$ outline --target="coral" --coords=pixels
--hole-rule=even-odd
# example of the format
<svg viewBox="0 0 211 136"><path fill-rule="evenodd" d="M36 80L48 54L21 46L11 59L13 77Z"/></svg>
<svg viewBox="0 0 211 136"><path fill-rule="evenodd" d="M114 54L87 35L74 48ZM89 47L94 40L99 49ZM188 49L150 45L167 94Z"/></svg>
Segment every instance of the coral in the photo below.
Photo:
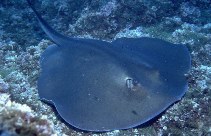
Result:
<svg viewBox="0 0 211 136"><path fill-rule="evenodd" d="M37 135L38 136L56 136L55 132L53 130L52 124L45 119L43 119L39 117L37 117L31 109L31 108L24 104L24 105L19 104L10 100L9 95L4 93L0 93L0 118L0 132L4 134L24 136L24 135L31 136Z"/></svg>
<svg viewBox="0 0 211 136"><path fill-rule="evenodd" d="M203 73L201 77L200 75L200 80L197 80L197 86L201 87L199 88L203 90L206 89L211 88L211 67L202 65L199 67L199 71L201 71Z"/></svg>
<svg viewBox="0 0 211 136"><path fill-rule="evenodd" d="M7 92L7 91L9 87L8 83L7 83L1 78L1 74L0 76L0 93L3 92Z"/></svg>
<svg viewBox="0 0 211 136"><path fill-rule="evenodd" d="M193 20L194 21L197 19L195 18L200 18L201 14L201 13L200 9L194 6L188 2L185 2L181 4L180 9L180 11L183 18L184 16L187 21L189 20Z"/></svg>
<svg viewBox="0 0 211 136"><path fill-rule="evenodd" d="M207 0L192 0L187 2L183 0L175 1L164 0L160 1L152 0L148 1L108 0L99 1L95 0L89 1L79 0L75 1L71 0L66 0L64 4L58 0L50 0L36 1L35 4L40 13L58 30L68 35L77 37L98 38L111 41L115 38L127 36L128 37L134 37L145 36L161 38L176 43L181 43L188 44L192 59L192 69L187 77L189 82L189 90L186 94L183 99L174 105L164 113L160 119L144 128L143 127L128 130L105 133L88 133L82 132L69 128L58 119L51 108L40 101L37 94L36 83L39 72L39 57L43 50L51 43L47 40L41 40L46 38L39 28L32 12L27 7L25 0L13 1L4 0L0 2L0 13L1 17L0 22L0 93L5 92L9 94L13 100L12 105L18 102L22 104L26 104L34 110L33 117L25 111L24 112L6 107L13 118L11 122L18 118L13 115L20 115L29 116L29 121L34 122L30 119L37 120L33 123L39 123L40 118L46 115L45 119L52 121L54 129L58 135L66 134L69 135L99 135L103 136L112 135L172 135L211 135L210 105L211 105L210 75L211 45L210 35L211 27L211 16L210 12L211 6L211 1ZM10 129L0 130L0 135L9 135L16 134L15 127L11 128L11 124ZM8 99L8 95L0 95L0 101L3 99ZM6 116L0 116L4 121ZM3 106L5 110L4 104L0 104L0 108ZM7 116L7 111L3 113ZM33 132L37 131L35 127Z"/></svg>
<svg viewBox="0 0 211 136"><path fill-rule="evenodd" d="M115 39L123 37L132 38L146 37L150 37L150 35L146 33L143 32L143 28L141 27L137 27L136 29L132 29L130 30L129 28L125 28L125 29L116 34Z"/></svg>

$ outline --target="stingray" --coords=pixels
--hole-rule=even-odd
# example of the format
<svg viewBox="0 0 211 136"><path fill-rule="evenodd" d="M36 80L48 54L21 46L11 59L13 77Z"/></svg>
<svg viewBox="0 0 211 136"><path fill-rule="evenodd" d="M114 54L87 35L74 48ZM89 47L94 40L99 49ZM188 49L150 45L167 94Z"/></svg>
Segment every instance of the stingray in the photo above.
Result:
<svg viewBox="0 0 211 136"><path fill-rule="evenodd" d="M163 112L171 105L182 98L187 90L187 83L185 75L190 68L190 57L189 52L185 45L174 44L155 38L123 38L117 39L112 42L107 42L99 40L67 37L57 32L49 26L45 20L41 17L30 2L28 1L38 20L41 27L48 36L55 44L48 47L41 56L40 62L41 64L41 74L38 80L38 93L40 98L54 105L58 113L67 123L76 128L89 131L107 131L119 129L126 129L134 127L144 123L152 119Z"/></svg>

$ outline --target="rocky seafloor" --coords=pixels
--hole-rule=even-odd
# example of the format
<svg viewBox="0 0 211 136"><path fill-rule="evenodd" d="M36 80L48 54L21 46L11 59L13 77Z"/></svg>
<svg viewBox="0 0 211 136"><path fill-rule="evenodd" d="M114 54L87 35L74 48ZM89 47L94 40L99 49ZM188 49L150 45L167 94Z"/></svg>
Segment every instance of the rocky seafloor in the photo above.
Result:
<svg viewBox="0 0 211 136"><path fill-rule="evenodd" d="M192 60L192 67L187 76L189 88L182 100L174 104L161 115L151 123L131 129L125 130L118 130L110 132L100 133L84 132L73 128L61 121L51 107L39 100L36 83L40 73L39 60L40 56L46 47L52 43L40 28L34 14L28 6L25 0L1 0L0 3L0 136L33 136L37 135L46 136L84 135L103 136L109 136L113 135L117 136L150 135L169 135L178 136L183 135L192 136L211 136L211 0L147 0L104 0L100 1L96 0L45 0L33 1L39 12L50 24L50 25L63 34L75 37L81 37L111 41L120 37L150 37L159 38L174 43L186 44L190 52Z"/></svg>

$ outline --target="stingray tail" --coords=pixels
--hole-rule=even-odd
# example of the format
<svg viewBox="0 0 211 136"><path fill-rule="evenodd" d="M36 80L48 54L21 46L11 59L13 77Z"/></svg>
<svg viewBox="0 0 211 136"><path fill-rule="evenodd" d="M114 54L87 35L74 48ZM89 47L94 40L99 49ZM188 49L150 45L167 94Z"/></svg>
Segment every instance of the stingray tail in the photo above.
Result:
<svg viewBox="0 0 211 136"><path fill-rule="evenodd" d="M38 20L41 27L44 31L50 38L54 43L60 46L67 45L71 43L70 41L73 40L74 40L74 39L63 35L54 30L53 28L49 26L47 22L41 17L32 4L30 0L27 0L28 3L31 8L35 14Z"/></svg>

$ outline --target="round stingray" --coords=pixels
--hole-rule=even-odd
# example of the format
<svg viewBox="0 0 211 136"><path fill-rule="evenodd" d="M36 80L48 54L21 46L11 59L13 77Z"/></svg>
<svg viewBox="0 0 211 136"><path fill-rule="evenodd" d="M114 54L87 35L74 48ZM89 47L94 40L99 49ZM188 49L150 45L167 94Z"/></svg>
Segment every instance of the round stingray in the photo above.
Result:
<svg viewBox="0 0 211 136"><path fill-rule="evenodd" d="M43 99L50 101L55 105L56 109L60 115L66 122L75 127L83 130L94 131L105 131L119 129L127 129L141 124L155 117L167 108L173 103L181 98L187 89L187 83L184 74L190 69L190 57L188 51L184 45L176 45L161 40L149 38L130 39L122 38L110 43L94 40L83 40L75 42L73 40L70 45L60 47L55 45L49 46L42 55L41 60L41 75L38 81L38 86L39 96Z"/></svg>

